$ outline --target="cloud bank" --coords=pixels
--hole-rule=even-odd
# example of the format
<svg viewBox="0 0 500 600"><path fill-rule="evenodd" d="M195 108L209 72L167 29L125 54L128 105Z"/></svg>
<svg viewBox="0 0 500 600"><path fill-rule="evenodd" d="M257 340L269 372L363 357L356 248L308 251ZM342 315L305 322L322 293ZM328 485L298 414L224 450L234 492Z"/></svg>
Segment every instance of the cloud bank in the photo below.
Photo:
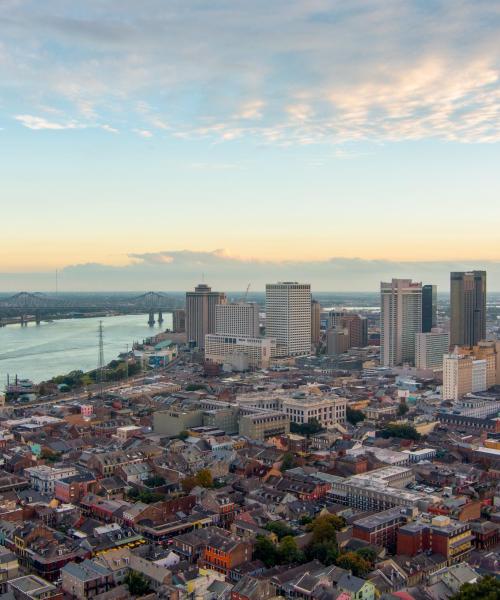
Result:
<svg viewBox="0 0 500 600"><path fill-rule="evenodd" d="M442 292L449 288L449 272L454 270L483 269L488 270L488 287L490 291L500 291L500 261L435 262L399 262L387 260L365 260L357 258L333 258L322 261L262 261L243 259L227 255L222 249L210 252L174 251L165 251L130 255L131 263L120 267L101 264L85 264L69 266L59 272L59 283L61 291L141 291L148 290L179 291L191 289L203 279L215 289L234 291L244 290L250 281L252 291L263 291L266 283L281 280L310 282L315 291L378 291L380 280L389 280L393 277L404 277L439 285ZM0 275L1 291L54 291L54 273L5 273Z"/></svg>
<svg viewBox="0 0 500 600"><path fill-rule="evenodd" d="M246 137L273 144L340 143L365 140L381 142L432 138L466 143L500 141L500 6L497 0L427 0L348 0L258 0L172 1L156 0L85 0L85 10L76 2L25 0L4 0L0 6L0 72L5 104L19 124L34 130L81 129L90 126L133 132L146 139L158 134L187 139L229 141ZM48 118L48 113L57 113L57 118Z"/></svg>

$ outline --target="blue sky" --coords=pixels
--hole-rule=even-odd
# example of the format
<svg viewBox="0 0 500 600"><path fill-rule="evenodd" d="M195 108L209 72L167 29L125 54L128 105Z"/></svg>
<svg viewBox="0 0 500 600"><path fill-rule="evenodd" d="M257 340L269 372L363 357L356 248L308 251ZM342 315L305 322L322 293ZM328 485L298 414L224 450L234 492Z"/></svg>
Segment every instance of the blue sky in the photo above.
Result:
<svg viewBox="0 0 500 600"><path fill-rule="evenodd" d="M278 279L293 268L319 290L368 290L385 274L431 277L445 284L449 266L490 267L490 288L500 290L499 250L500 194L500 5L495 1L426 1L319 0L231 1L89 0L85 2L4 0L0 5L0 196L4 226L0 240L0 289L47 288L57 267L69 289L105 289L109 284L120 289L179 289L198 280L201 270L219 287L234 289L265 277ZM331 271L332 258L344 267Z"/></svg>

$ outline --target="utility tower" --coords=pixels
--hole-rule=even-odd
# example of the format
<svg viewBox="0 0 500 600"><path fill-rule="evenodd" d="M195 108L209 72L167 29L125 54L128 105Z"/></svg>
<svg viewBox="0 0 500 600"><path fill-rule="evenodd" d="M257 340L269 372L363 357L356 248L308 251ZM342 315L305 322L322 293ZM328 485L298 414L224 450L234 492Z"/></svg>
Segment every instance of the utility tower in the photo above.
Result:
<svg viewBox="0 0 500 600"><path fill-rule="evenodd" d="M103 335L103 322L99 320L98 335L98 341L99 339L98 348L98 361L97 378L97 382L99 385L99 394L102 399L103 395L103 389L105 374L104 350Z"/></svg>

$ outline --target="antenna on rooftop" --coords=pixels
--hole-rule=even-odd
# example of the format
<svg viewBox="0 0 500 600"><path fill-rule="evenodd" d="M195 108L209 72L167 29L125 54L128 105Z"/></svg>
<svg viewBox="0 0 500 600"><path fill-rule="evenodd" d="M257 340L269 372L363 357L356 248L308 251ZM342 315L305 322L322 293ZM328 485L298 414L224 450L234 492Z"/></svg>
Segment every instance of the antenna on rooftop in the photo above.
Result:
<svg viewBox="0 0 500 600"><path fill-rule="evenodd" d="M99 391L100 397L103 397L103 388L105 371L104 354L103 331L103 323L101 319L98 328L98 338L99 342L98 347L99 348L98 355L97 381L99 385Z"/></svg>

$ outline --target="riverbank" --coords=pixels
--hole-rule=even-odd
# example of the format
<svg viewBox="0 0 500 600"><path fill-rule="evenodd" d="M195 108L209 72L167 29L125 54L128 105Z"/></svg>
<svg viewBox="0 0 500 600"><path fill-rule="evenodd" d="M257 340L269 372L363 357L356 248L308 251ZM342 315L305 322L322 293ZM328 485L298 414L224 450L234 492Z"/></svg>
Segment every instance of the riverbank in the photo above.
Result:
<svg viewBox="0 0 500 600"><path fill-rule="evenodd" d="M9 325L0 329L0 389L3 389L8 374L30 379L36 383L48 380L61 374L75 370L90 371L96 368L98 363L98 329L99 321L103 320L104 344L104 353L106 362L116 359L119 354L132 349L133 343L172 328L171 313L166 313L162 325L148 326L148 314L103 316L84 318L61 319L37 324L31 322L22 327L18 324Z"/></svg>

